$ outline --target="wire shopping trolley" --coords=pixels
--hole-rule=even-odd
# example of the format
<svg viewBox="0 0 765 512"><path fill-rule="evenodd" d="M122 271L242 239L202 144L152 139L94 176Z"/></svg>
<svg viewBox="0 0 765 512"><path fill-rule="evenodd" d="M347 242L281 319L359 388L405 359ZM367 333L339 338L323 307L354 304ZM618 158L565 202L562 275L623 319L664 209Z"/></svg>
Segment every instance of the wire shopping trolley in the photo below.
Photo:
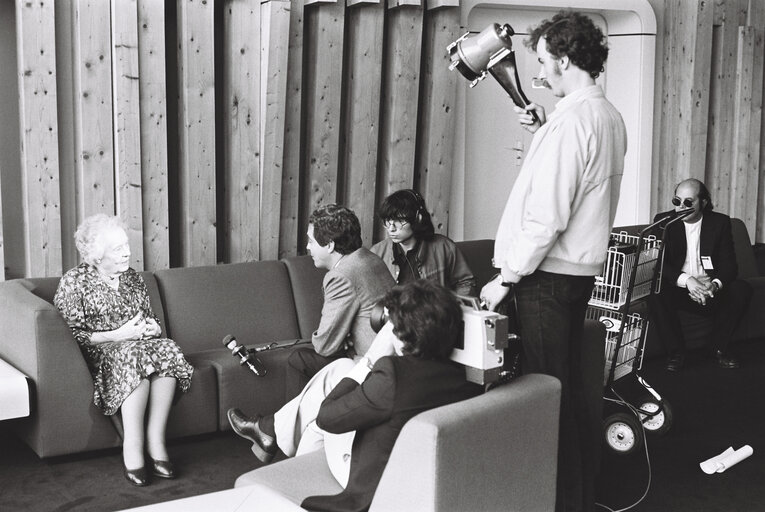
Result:
<svg viewBox="0 0 765 512"><path fill-rule="evenodd" d="M668 431L672 423L672 410L670 404L655 391L640 375L648 324L647 319L637 312L632 312L633 306L650 295L660 291L663 243L654 236L645 236L654 227L654 223L636 235L625 233L612 233L602 276L595 277L595 284L586 314L587 318L600 321L606 328L605 351L605 365L603 374L605 409L603 428L604 439L608 447L618 454L632 453L643 445L643 432L661 435ZM623 396L633 396L635 400L629 401Z"/></svg>

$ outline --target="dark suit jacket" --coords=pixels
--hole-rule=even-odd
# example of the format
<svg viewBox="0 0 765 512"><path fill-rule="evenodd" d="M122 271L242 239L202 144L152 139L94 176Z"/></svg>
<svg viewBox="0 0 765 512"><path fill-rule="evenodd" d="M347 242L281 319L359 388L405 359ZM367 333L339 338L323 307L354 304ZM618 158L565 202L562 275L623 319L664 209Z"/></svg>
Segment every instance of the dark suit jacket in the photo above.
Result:
<svg viewBox="0 0 765 512"><path fill-rule="evenodd" d="M482 391L481 387L466 381L464 367L450 361L423 360L413 356L381 357L362 385L349 378L343 379L328 396L322 405L317 418L317 425L331 433L342 433L356 430L352 451L349 480L344 492L334 496L314 496L306 498L300 506L309 510L320 511L366 511L369 507L378 484L395 442L403 426L410 418L423 411L476 396Z"/></svg>
<svg viewBox="0 0 765 512"><path fill-rule="evenodd" d="M705 270L710 277L719 279L724 286L736 279L738 271L732 236L730 217L726 215L712 211L708 211L703 214L700 236L700 256L710 256L714 270ZM665 248L663 276L663 286L674 286L681 273L687 250L687 243L683 221L678 221L668 226L665 236ZM655 221L671 212L665 212L657 215Z"/></svg>

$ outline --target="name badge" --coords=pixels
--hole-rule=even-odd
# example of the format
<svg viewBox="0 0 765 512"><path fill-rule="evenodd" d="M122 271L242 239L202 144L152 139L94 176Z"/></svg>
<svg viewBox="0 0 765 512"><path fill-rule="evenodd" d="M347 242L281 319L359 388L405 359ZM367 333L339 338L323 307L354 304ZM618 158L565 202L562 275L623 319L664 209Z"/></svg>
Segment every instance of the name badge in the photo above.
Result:
<svg viewBox="0 0 765 512"><path fill-rule="evenodd" d="M701 260L702 265L705 270L714 270L714 267L712 263L711 257L707 256L703 256L702 255Z"/></svg>

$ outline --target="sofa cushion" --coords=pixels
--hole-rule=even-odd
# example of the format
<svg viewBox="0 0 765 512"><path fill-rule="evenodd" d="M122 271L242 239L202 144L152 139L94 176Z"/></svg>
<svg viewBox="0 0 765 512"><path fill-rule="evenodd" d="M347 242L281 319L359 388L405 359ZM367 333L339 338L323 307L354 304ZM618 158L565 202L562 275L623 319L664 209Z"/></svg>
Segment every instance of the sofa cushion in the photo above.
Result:
<svg viewBox="0 0 765 512"><path fill-rule="evenodd" d="M290 257L282 260L286 265L290 280L297 312L301 339L310 339L313 333L317 329L320 322L323 303L323 279L327 271L323 269L316 268L311 257L306 255Z"/></svg>
<svg viewBox="0 0 765 512"><path fill-rule="evenodd" d="M267 370L266 376L257 376L239 364L239 358L233 356L229 350L221 348L195 353L192 360L214 367L216 373L218 393L216 427L221 430L231 430L226 415L228 408L237 407L249 415L260 414L270 414L275 412L285 403L285 385L288 349L275 349L256 354Z"/></svg>
<svg viewBox="0 0 765 512"><path fill-rule="evenodd" d="M174 438L212 432L218 430L218 400L216 371L209 362L192 354L184 356L194 368L194 372L190 389L185 393L176 390L175 401L171 409L167 426L167 434L169 438Z"/></svg>
<svg viewBox="0 0 765 512"><path fill-rule="evenodd" d="M168 333L188 354L221 347L221 340L228 334L232 334L243 344L265 344L275 341L298 338L299 334L296 312L286 266L280 261L263 261L200 267L166 269L155 272L166 314Z"/></svg>

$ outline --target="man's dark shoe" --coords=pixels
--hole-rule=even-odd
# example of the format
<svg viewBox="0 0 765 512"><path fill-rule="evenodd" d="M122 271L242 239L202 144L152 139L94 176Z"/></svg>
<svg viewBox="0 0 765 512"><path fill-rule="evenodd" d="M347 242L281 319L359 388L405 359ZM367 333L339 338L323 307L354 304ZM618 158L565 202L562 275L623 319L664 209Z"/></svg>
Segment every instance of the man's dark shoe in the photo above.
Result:
<svg viewBox="0 0 765 512"><path fill-rule="evenodd" d="M738 359L734 356L726 352L719 350L715 350L715 358L719 366L726 369L732 369L739 368L739 364Z"/></svg>
<svg viewBox="0 0 765 512"><path fill-rule="evenodd" d="M249 440L253 443L252 450L256 457L261 461L268 464L273 458L277 450L277 446L275 438L262 432L258 424L260 417L250 418L245 415L237 408L232 408L227 411L227 416L230 424L235 433L244 438Z"/></svg>
<svg viewBox="0 0 765 512"><path fill-rule="evenodd" d="M675 352L670 355L665 366L666 370L675 372L680 370L682 368L684 361L684 354L680 352Z"/></svg>

